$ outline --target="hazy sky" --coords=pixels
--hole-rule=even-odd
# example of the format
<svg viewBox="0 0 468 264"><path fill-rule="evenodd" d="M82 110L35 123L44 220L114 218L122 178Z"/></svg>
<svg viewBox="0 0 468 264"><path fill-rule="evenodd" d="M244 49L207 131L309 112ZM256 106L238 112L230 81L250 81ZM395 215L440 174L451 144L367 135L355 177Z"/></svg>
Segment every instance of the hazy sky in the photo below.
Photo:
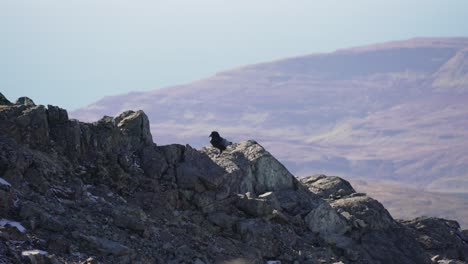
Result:
<svg viewBox="0 0 468 264"><path fill-rule="evenodd" d="M38 103L59 105L70 110L87 105L107 95L146 90L184 83L209 76L217 72L238 66L303 54L332 51L338 48L423 36L468 36L468 0L460 0L280 0L169 0L165 1L151 0L146 1L134 0L0 0L0 91L11 100L26 94Z"/></svg>

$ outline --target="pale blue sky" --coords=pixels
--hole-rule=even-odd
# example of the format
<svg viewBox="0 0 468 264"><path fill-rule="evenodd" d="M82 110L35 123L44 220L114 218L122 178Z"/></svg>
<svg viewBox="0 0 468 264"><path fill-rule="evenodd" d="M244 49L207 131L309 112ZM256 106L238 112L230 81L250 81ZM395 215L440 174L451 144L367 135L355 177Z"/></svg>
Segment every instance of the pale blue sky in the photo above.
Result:
<svg viewBox="0 0 468 264"><path fill-rule="evenodd" d="M198 0L194 1L170 0L131 0L0 0L0 91L11 100L26 94L38 103L59 105L70 110L90 104L104 96L151 89L190 82L233 67L304 54L332 51L338 48L423 36L468 36L468 1L464 0L316 0Z"/></svg>

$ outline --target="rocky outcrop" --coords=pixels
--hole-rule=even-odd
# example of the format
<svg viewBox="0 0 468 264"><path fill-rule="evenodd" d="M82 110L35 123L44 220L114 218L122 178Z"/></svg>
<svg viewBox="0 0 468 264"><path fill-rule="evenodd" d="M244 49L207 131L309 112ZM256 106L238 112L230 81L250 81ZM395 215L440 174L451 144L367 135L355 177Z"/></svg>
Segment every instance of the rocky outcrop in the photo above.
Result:
<svg viewBox="0 0 468 264"><path fill-rule="evenodd" d="M437 218L425 217L421 217L412 220L402 221L400 222L410 228L413 234L424 249L439 257L439 259L451 259L468 261L468 249L467 245L468 239L460 229L459 224L455 221Z"/></svg>
<svg viewBox="0 0 468 264"><path fill-rule="evenodd" d="M316 175L305 177L299 180L308 187L309 191L316 194L322 198L327 199L334 199L338 198L352 194L356 192L353 188L350 183L345 180L335 176L327 176L322 174L320 175Z"/></svg>
<svg viewBox="0 0 468 264"><path fill-rule="evenodd" d="M4 95L0 93L0 105L11 105L11 103Z"/></svg>
<svg viewBox="0 0 468 264"><path fill-rule="evenodd" d="M18 98L16 102L15 103L15 104L20 105L31 106L35 106L35 104L33 100L27 97L21 97L19 98Z"/></svg>
<svg viewBox="0 0 468 264"><path fill-rule="evenodd" d="M421 223L422 219L398 222L394 220L382 204L363 193L356 193L350 184L345 180L335 176L313 175L300 180L312 192L327 200L337 213L345 218L348 228L346 236L335 237L336 245L352 258L363 258L372 259L376 263L428 263L426 255L442 260L445 256L444 262L448 259L465 261L465 255L446 254L447 247L457 248L459 253L468 250L468 244L459 239L461 232L459 225L454 221L442 220L451 223L452 229L448 228L444 229L440 226L435 225L426 229L424 233L414 230L416 225ZM438 238L441 233L445 235L439 239L445 242L445 246L429 247L420 241L425 240L431 241ZM437 248L433 252L430 248ZM438 234L432 231L439 230Z"/></svg>
<svg viewBox="0 0 468 264"><path fill-rule="evenodd" d="M252 140L251 140L228 146L228 155L224 155L218 156L216 152L211 148L205 148L201 151L207 154L216 164L224 169L230 175L226 175L227 185L236 187L231 191L239 193L244 193L249 192L257 194L261 194L270 191L277 191L297 188L297 181L291 173L277 160L261 146Z"/></svg>
<svg viewBox="0 0 468 264"><path fill-rule="evenodd" d="M85 123L69 119L66 110L53 106L33 105L32 100L22 99L15 104L4 103L0 108L0 263L80 263L87 258L86 263L239 263L361 263L430 263L434 261L465 261L467 242L466 236L455 222L441 219L418 219L400 222L394 220L379 202L363 194L356 193L350 184L341 178L318 175L298 180L279 162L257 142L250 140L231 145L222 154L210 147L197 150L187 145L158 146L153 143L146 115L141 111L127 111L116 117L105 117L94 123Z"/></svg>

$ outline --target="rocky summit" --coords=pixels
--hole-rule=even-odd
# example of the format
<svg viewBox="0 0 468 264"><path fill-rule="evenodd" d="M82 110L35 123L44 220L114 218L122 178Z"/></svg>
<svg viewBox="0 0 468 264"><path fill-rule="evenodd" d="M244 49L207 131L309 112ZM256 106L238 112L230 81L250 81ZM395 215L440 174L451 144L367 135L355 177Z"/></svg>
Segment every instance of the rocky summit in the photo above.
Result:
<svg viewBox="0 0 468 264"><path fill-rule="evenodd" d="M231 145L220 155L213 147L205 147L200 150L178 144L158 146L153 141L147 116L141 111L127 111L115 117L106 116L94 123L85 123L68 118L67 111L58 107L37 105L29 98L23 97L12 103L0 94L0 263L191 263L198 264L221 263L229 264L254 263L403 263L468 263L468 231L460 229L458 222L437 218L422 217L411 220L395 220L379 202L363 193L357 193L347 181L338 177L318 175L298 179L257 142L250 140Z"/></svg>

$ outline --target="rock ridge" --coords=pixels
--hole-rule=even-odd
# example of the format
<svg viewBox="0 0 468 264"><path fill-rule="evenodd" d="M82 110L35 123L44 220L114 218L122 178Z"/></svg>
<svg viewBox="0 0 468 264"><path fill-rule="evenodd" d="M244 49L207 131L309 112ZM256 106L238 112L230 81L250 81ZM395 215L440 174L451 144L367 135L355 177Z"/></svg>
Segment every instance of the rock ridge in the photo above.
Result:
<svg viewBox="0 0 468 264"><path fill-rule="evenodd" d="M0 93L0 263L264 263L275 261L282 263L463 263L468 259L468 236L455 221L436 218L419 218L411 220L395 220L378 201L362 193L357 193L346 180L334 176L316 175L298 179L256 141L248 140L231 145L220 156L214 148L207 147L197 150L188 145L175 144L159 146L153 142L148 119L143 111L126 111L115 117L105 116L95 123L85 123L69 118L67 111L56 106L35 105L31 99L23 97L12 103Z"/></svg>

